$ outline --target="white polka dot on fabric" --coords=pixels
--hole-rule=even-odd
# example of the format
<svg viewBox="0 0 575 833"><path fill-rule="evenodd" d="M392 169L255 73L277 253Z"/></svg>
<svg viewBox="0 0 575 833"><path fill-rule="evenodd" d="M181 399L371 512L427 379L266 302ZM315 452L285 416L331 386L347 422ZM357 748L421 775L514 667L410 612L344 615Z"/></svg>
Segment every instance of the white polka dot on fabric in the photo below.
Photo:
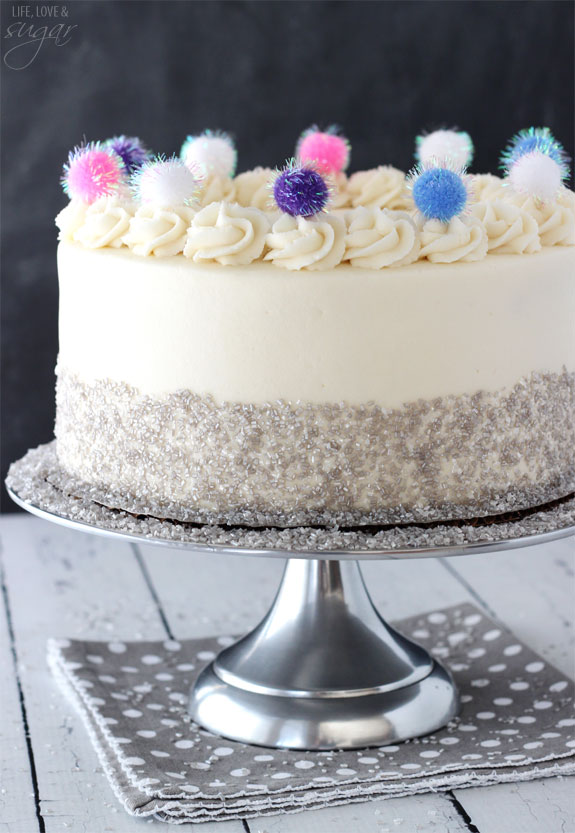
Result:
<svg viewBox="0 0 575 833"><path fill-rule="evenodd" d="M462 760L478 760L484 757L480 754L476 753L469 753L462 756Z"/></svg>
<svg viewBox="0 0 575 833"><path fill-rule="evenodd" d="M352 776L357 774L357 771L353 769L345 767L336 770L336 774L343 776Z"/></svg>
<svg viewBox="0 0 575 833"><path fill-rule="evenodd" d="M157 703L148 703L147 705L146 703L146 708L153 711L159 711L164 709L164 705Z"/></svg>
<svg viewBox="0 0 575 833"><path fill-rule="evenodd" d="M440 755L440 751L438 750L427 750L422 752L421 753L420 751L419 756L426 759L436 758Z"/></svg>
<svg viewBox="0 0 575 833"><path fill-rule="evenodd" d="M506 656L514 656L518 654L522 651L522 646L518 644L513 644L503 649L503 654Z"/></svg>
<svg viewBox="0 0 575 833"><path fill-rule="evenodd" d="M188 702L188 696L181 692L171 692L168 696L170 700L174 701L183 705Z"/></svg>
<svg viewBox="0 0 575 833"><path fill-rule="evenodd" d="M105 724L110 725L117 725L119 721L114 718L110 717L103 717L102 719Z"/></svg>
<svg viewBox="0 0 575 833"><path fill-rule="evenodd" d="M225 647L232 645L232 644L237 640L230 636L221 636L217 638L217 642L220 646Z"/></svg>
<svg viewBox="0 0 575 833"><path fill-rule="evenodd" d="M126 666L121 666L121 670L126 673L138 673L139 669L133 666Z"/></svg>
<svg viewBox="0 0 575 833"><path fill-rule="evenodd" d="M189 671L194 670L195 666L194 664L188 663L181 663L176 666L177 670L182 671Z"/></svg>
<svg viewBox="0 0 575 833"><path fill-rule="evenodd" d="M476 625L481 621L482 617L478 614L472 614L465 617L463 621L465 625L470 626Z"/></svg>
<svg viewBox="0 0 575 833"><path fill-rule="evenodd" d="M141 737L144 738L152 738L156 736L156 731L152 730L139 730L136 734Z"/></svg>
<svg viewBox="0 0 575 833"><path fill-rule="evenodd" d="M159 656L151 654L148 654L141 657L141 662L146 665L150 665L159 664L162 662L162 658Z"/></svg>
<svg viewBox="0 0 575 833"><path fill-rule="evenodd" d="M100 664L103 662L103 658L99 655L87 654L86 659L93 664Z"/></svg>
<svg viewBox="0 0 575 833"><path fill-rule="evenodd" d="M142 711L135 709L127 709L122 712L122 713L125 717L132 718L138 718L142 716Z"/></svg>
<svg viewBox="0 0 575 833"><path fill-rule="evenodd" d="M174 679L173 675L167 672L161 672L155 675L155 679L159 681L170 681Z"/></svg>
<svg viewBox="0 0 575 833"><path fill-rule="evenodd" d="M145 762L142 758L138 757L131 757L124 759L124 762L129 765L133 765L135 766L139 765L143 765L146 763Z"/></svg>
<svg viewBox="0 0 575 833"><path fill-rule="evenodd" d="M387 746L379 747L379 751L383 752L384 753L393 753L398 751L399 750L399 746L395 745L391 745Z"/></svg>
<svg viewBox="0 0 575 833"><path fill-rule="evenodd" d="M568 719L560 719L556 725L559 728L574 726L575 724L575 719L571 718L566 718Z"/></svg>
<svg viewBox="0 0 575 833"><path fill-rule="evenodd" d="M568 685L567 681L559 681L549 686L549 690L555 692L560 692L564 690Z"/></svg>
<svg viewBox="0 0 575 833"><path fill-rule="evenodd" d="M575 747L575 740L570 740L569 742L568 740L565 744L567 747L571 748Z"/></svg>
<svg viewBox="0 0 575 833"><path fill-rule="evenodd" d="M491 629L485 633L482 637L484 641L493 641L500 637L502 633L500 629Z"/></svg>
<svg viewBox="0 0 575 833"><path fill-rule="evenodd" d="M210 661L214 659L216 655L213 651L201 651L197 653L197 658L202 661Z"/></svg>
<svg viewBox="0 0 575 833"><path fill-rule="evenodd" d="M138 782L138 786L140 787L144 787L154 785L152 784L160 783L159 779L155 778L148 777L143 779Z"/></svg>
<svg viewBox="0 0 575 833"><path fill-rule="evenodd" d="M493 748L497 747L501 745L501 741L494 739L488 739L481 742L480 741L480 746L482 747L489 748Z"/></svg>
<svg viewBox="0 0 575 833"><path fill-rule="evenodd" d="M230 755L233 754L234 750L232 748L228 747L218 747L214 750L214 754L219 757L225 757Z"/></svg>
<svg viewBox="0 0 575 833"><path fill-rule="evenodd" d="M108 645L108 650L113 653L117 654L121 654L126 652L127 646L122 642L109 642Z"/></svg>
<svg viewBox="0 0 575 833"><path fill-rule="evenodd" d="M498 697L493 700L493 703L498 706L507 706L512 704L513 702L512 698L504 697Z"/></svg>
<svg viewBox="0 0 575 833"><path fill-rule="evenodd" d="M368 756L362 756L357 758L359 764L360 763L364 765L369 765L376 764L379 762L377 758Z"/></svg>
<svg viewBox="0 0 575 833"><path fill-rule="evenodd" d="M430 637L430 632L426 629L420 628L412 632L412 634L413 638L418 639L426 639Z"/></svg>
<svg viewBox="0 0 575 833"><path fill-rule="evenodd" d="M460 702L463 704L470 702L474 699L472 695L466 695L468 694L464 695L460 695Z"/></svg>
<svg viewBox="0 0 575 833"><path fill-rule="evenodd" d="M295 762L294 766L299 769L309 769L314 767L315 763L311 761L307 760L301 760Z"/></svg>
<svg viewBox="0 0 575 833"><path fill-rule="evenodd" d="M455 647L465 640L467 637L467 633L463 632L455 632L450 634L449 634L447 638L450 646Z"/></svg>
<svg viewBox="0 0 575 833"><path fill-rule="evenodd" d="M536 662L529 663L525 666L525 670L530 673L537 673L542 670L546 665L542 662L538 661Z"/></svg>
<svg viewBox="0 0 575 833"><path fill-rule="evenodd" d="M281 772L272 773L271 778L277 780L283 780L287 779L291 777L291 773L290 772L286 772L280 771Z"/></svg>
<svg viewBox="0 0 575 833"><path fill-rule="evenodd" d="M494 718L495 717L495 713L491 711L481 711L476 714L476 717L481 720L489 720Z"/></svg>
<svg viewBox="0 0 575 833"><path fill-rule="evenodd" d="M504 663L501 663L490 666L489 665L488 671L491 673L498 673L504 671L507 667L508 666Z"/></svg>
<svg viewBox="0 0 575 833"><path fill-rule="evenodd" d="M200 792L200 788L194 785L182 785L181 789L185 792L191 793L195 793ZM220 783L221 785L225 785L221 782Z"/></svg>
<svg viewBox="0 0 575 833"><path fill-rule="evenodd" d="M439 742L443 745L454 745L460 742L459 738L453 736L449 736L449 737L442 738Z"/></svg>
<svg viewBox="0 0 575 833"><path fill-rule="evenodd" d="M470 724L460 724L458 728L460 730L458 731L467 732L477 731L477 726Z"/></svg>
<svg viewBox="0 0 575 833"><path fill-rule="evenodd" d="M482 688L487 686L491 683L488 679L484 678L480 678L471 681L471 686L477 688Z"/></svg>
<svg viewBox="0 0 575 833"><path fill-rule="evenodd" d="M181 773L166 771L165 774L169 777L176 779L183 780L185 779L185 776Z"/></svg>
<svg viewBox="0 0 575 833"><path fill-rule="evenodd" d="M444 623L447 619L446 614L439 612L435 612L428 615L427 618L428 621L433 624L440 624Z"/></svg>
<svg viewBox="0 0 575 833"><path fill-rule="evenodd" d="M511 754L504 756L505 760L512 761L517 761L522 760L526 757L522 754Z"/></svg>
<svg viewBox="0 0 575 833"><path fill-rule="evenodd" d="M499 733L503 735L514 735L519 734L519 730L515 729L501 729L503 730L499 730Z"/></svg>
<svg viewBox="0 0 575 833"><path fill-rule="evenodd" d="M166 718L160 721L162 725L169 727L175 727L179 725L177 721L172 719Z"/></svg>
<svg viewBox="0 0 575 833"><path fill-rule="evenodd" d="M254 760L260 762L266 762L274 760L274 756L273 755L265 754L260 754L262 755L258 755L254 756Z"/></svg>
<svg viewBox="0 0 575 833"><path fill-rule="evenodd" d="M402 765L401 764L401 768L405 770L414 770L419 769L422 767L418 764L412 763L407 763Z"/></svg>
<svg viewBox="0 0 575 833"><path fill-rule="evenodd" d="M186 739L182 740L180 740L176 741L174 745L176 748L183 749L187 749L191 748L195 745L194 741Z"/></svg>
<svg viewBox="0 0 575 833"><path fill-rule="evenodd" d="M116 682L116 678L110 675L99 675L98 679L102 682L105 683L112 684Z"/></svg>
<svg viewBox="0 0 575 833"><path fill-rule="evenodd" d="M524 743L523 748L528 749L533 749L538 748L543 746L543 743L540 741L534 741L532 742Z"/></svg>
<svg viewBox="0 0 575 833"><path fill-rule="evenodd" d="M553 707L553 703L551 701L545 700L541 700L539 701L535 701L533 705L535 709L540 710L545 710Z"/></svg>
<svg viewBox="0 0 575 833"><path fill-rule="evenodd" d="M458 672L466 670L469 666L465 663L460 663L454 662L449 665L450 669L455 672Z"/></svg>
<svg viewBox="0 0 575 833"><path fill-rule="evenodd" d="M245 777L250 774L250 770L246 768L239 768L230 771L230 775L234 777Z"/></svg>
<svg viewBox="0 0 575 833"><path fill-rule="evenodd" d="M133 690L138 693L144 693L142 694L148 693L152 691L152 685L149 683L143 683L145 684L135 685L133 686Z"/></svg>
<svg viewBox="0 0 575 833"><path fill-rule="evenodd" d="M121 737L114 737L114 741L119 744L126 745L124 744L129 744L133 741L129 738Z"/></svg>
<svg viewBox="0 0 575 833"><path fill-rule="evenodd" d="M540 735L541 738L545 739L549 739L561 737L560 733L554 732L545 732Z"/></svg>
<svg viewBox="0 0 575 833"><path fill-rule="evenodd" d="M515 691L520 691L527 690L530 686L528 682L522 681L516 681L511 683L510 683L509 687Z"/></svg>
<svg viewBox="0 0 575 833"><path fill-rule="evenodd" d="M174 652L181 650L181 643L175 640L167 640L163 642L163 646L166 650Z"/></svg>
<svg viewBox="0 0 575 833"><path fill-rule="evenodd" d="M517 718L517 722L524 724L529 724L534 723L536 722L536 718L532 716L526 715Z"/></svg>
<svg viewBox="0 0 575 833"><path fill-rule="evenodd" d="M151 750L150 754L154 756L155 757L162 758L166 758L170 757L169 753L166 752L162 750Z"/></svg>

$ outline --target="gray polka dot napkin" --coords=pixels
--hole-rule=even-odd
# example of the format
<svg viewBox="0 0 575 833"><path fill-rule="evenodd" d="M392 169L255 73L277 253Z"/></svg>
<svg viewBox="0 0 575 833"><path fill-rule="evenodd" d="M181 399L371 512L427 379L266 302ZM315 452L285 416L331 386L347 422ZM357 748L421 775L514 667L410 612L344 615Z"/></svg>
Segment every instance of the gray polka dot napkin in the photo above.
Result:
<svg viewBox="0 0 575 833"><path fill-rule="evenodd" d="M451 669L460 689L462 704L460 716L434 735L387 747L315 753L253 747L214 736L192 723L186 711L187 692L201 669L221 647L234 641L229 637L196 640L134 643L52 640L49 644L49 662L58 680L80 712L115 793L127 811L135 816L154 816L172 823L247 818L366 800L571 773L575 772L573 684L496 622L471 605L466 604L402 620L394 626L423 645Z"/></svg>

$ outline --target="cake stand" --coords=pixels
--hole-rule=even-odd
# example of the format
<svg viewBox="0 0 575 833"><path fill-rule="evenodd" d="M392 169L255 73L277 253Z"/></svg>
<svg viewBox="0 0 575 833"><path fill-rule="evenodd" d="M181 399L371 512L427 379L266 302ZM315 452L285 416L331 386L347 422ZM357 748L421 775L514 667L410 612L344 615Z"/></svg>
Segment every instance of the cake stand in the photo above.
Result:
<svg viewBox="0 0 575 833"><path fill-rule="evenodd" d="M137 532L138 520L130 520L137 530L123 531L117 527L118 511L97 505L98 523L78 520L78 501L70 497L53 504L38 491L33 500L13 486L9 491L14 501L29 512L70 528L124 540L190 550L288 559L280 586L269 612L251 632L223 651L202 671L191 691L189 711L196 722L216 735L260 746L310 750L380 746L424 735L439 729L458 713L458 694L450 674L419 645L395 631L376 610L365 585L358 561L365 559L401 559L485 553L539 544L575 533L573 523L538 534L522 535L506 539L423 547L387 548L312 549L318 529L301 530L304 544L291 550L250 545L252 531L246 528L242 537L234 530L233 544L188 542L155 537Z"/></svg>

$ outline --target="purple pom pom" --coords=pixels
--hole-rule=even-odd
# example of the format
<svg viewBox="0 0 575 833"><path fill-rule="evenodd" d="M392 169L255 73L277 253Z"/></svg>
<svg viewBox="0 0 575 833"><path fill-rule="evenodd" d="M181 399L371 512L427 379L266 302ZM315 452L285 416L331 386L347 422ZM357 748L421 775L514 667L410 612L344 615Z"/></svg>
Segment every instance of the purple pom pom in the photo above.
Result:
<svg viewBox="0 0 575 833"><path fill-rule="evenodd" d="M330 190L325 180L317 170L310 166L297 166L292 162L283 170L278 173L273 184L273 194L275 202L280 210L292 216L301 216L306 217L314 215L324 210L329 200Z"/></svg>
<svg viewBox="0 0 575 833"><path fill-rule="evenodd" d="M123 161L127 174L131 174L150 158L150 153L140 140L139 138L120 135L112 138L106 141L105 145L113 149Z"/></svg>

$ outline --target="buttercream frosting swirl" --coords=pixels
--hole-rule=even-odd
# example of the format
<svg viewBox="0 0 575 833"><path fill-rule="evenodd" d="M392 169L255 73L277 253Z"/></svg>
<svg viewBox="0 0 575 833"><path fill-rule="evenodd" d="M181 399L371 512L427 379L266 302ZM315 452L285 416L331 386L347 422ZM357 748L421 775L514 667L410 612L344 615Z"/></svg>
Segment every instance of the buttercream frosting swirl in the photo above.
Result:
<svg viewBox="0 0 575 833"><path fill-rule="evenodd" d="M483 224L477 217L471 216L455 217L447 223L436 220L428 220L422 223L420 230L421 247L420 258L424 258L436 263L450 263L458 261L475 261L483 259L487 255L488 242L487 233Z"/></svg>
<svg viewBox="0 0 575 833"><path fill-rule="evenodd" d="M340 209L348 207L350 204L350 195L348 191L348 178L344 172L340 172L331 177L332 193L330 203L331 209Z"/></svg>
<svg viewBox="0 0 575 833"><path fill-rule="evenodd" d="M204 180L199 199L200 206L207 206L214 202L226 200L232 202L235 198L235 181L226 176L215 175L211 175Z"/></svg>
<svg viewBox="0 0 575 833"><path fill-rule="evenodd" d="M160 257L167 257L182 253L186 240L187 231L195 212L192 208L186 206L168 207L159 207L152 205L144 204L136 212L130 223L129 229L124 238L125 243L135 254L144 256L153 255Z"/></svg>
<svg viewBox="0 0 575 833"><path fill-rule="evenodd" d="M274 223L271 230L266 236L266 243L270 250L263 259L272 261L276 265L291 270L307 269L311 270L330 269L340 263L344 253L346 229L343 219L331 214L323 214L311 219L283 214Z"/></svg>
<svg viewBox="0 0 575 833"><path fill-rule="evenodd" d="M473 205L471 209L472 214L482 222L486 229L488 240L488 251L496 251L497 253L526 254L537 252L541 249L538 226L536 219L521 208L510 203L497 199L490 201L480 202Z"/></svg>
<svg viewBox="0 0 575 833"><path fill-rule="evenodd" d="M543 246L564 245L575 245L575 193L564 187L556 200L543 202L531 196L519 194L510 190L505 199L512 204L519 207L534 218L538 226L540 241Z"/></svg>
<svg viewBox="0 0 575 833"><path fill-rule="evenodd" d="M393 265L400 266L413 262L417 259L420 247L419 234L414 222L406 213L389 211L384 209L359 207L347 213L347 230L343 260L348 261L355 267L377 269Z"/></svg>
<svg viewBox="0 0 575 833"><path fill-rule="evenodd" d="M87 248L93 249L105 247L120 248L123 244L123 237L127 232L136 207L132 202L117 196L105 196L98 199L86 208L83 223L73 232L73 239Z"/></svg>
<svg viewBox="0 0 575 833"><path fill-rule="evenodd" d="M359 206L384 208L400 210L413 210L413 202L407 186L405 173L391 166L380 166L366 171L355 172L348 180L347 188L353 208Z"/></svg>
<svg viewBox="0 0 575 833"><path fill-rule="evenodd" d="M79 200L72 199L58 214L55 219L55 223L59 230L58 240L63 241L71 242L74 238L74 234L83 224L89 204Z"/></svg>
<svg viewBox="0 0 575 833"><path fill-rule="evenodd" d="M264 248L266 235L270 227L270 222L264 213L257 208L241 206L235 203L215 202L200 210L194 217L188 231L184 251L185 256L197 262L216 261L223 265L245 265L260 257Z"/></svg>
<svg viewBox="0 0 575 833"><path fill-rule="evenodd" d="M502 199L508 189L505 185L505 180L497 176L490 174L475 174L470 176L470 185L474 202L484 202L496 199Z"/></svg>
<svg viewBox="0 0 575 833"><path fill-rule="evenodd" d="M270 211L274 208L271 195L270 187L270 183L273 173L272 168L256 167L255 169L238 174L233 181L234 189L234 198L240 205L248 207L254 207L264 211Z"/></svg>

